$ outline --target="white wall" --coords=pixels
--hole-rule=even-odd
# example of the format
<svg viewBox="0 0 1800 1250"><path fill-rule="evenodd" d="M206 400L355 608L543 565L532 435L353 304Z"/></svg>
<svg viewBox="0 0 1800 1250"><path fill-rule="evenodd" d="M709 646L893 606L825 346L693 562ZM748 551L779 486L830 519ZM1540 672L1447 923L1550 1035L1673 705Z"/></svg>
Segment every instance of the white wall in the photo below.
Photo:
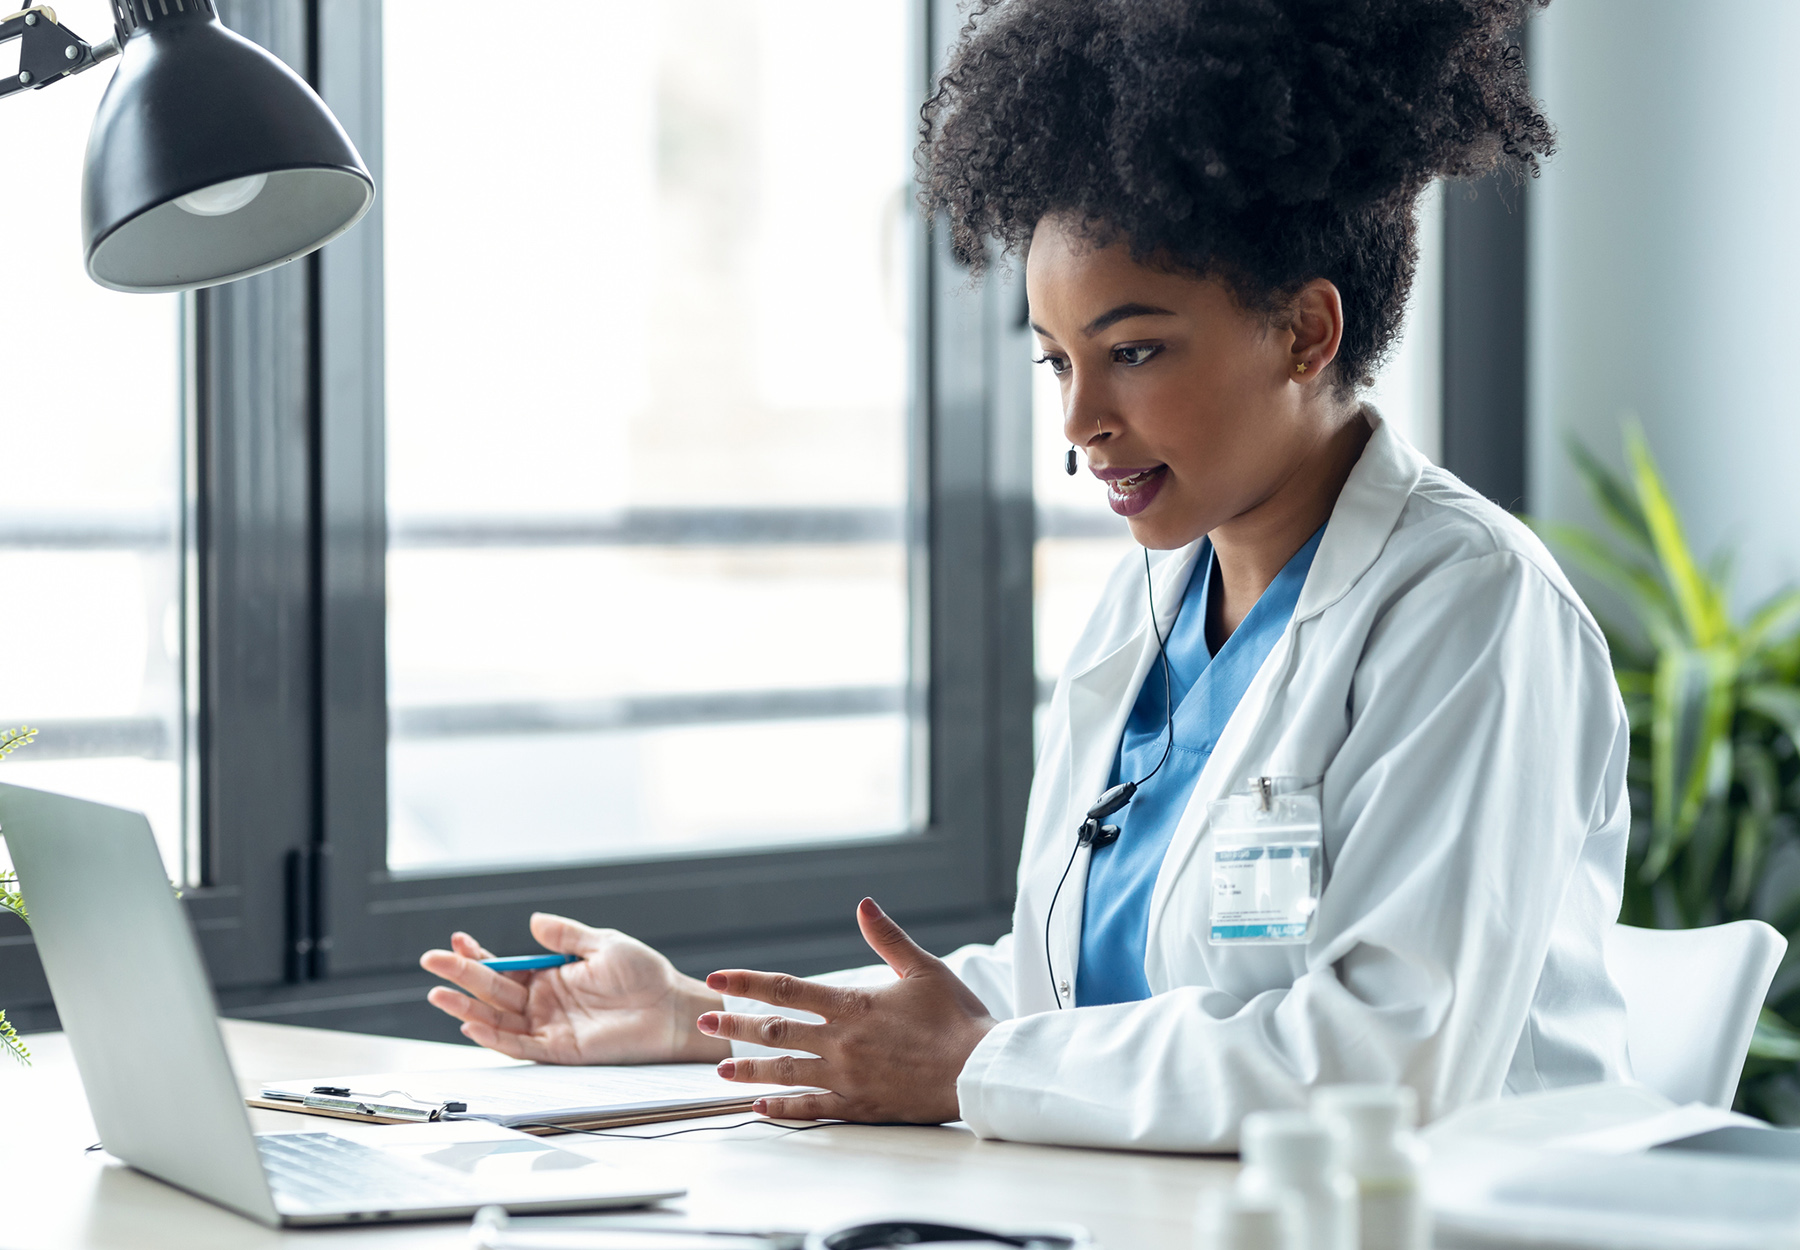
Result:
<svg viewBox="0 0 1800 1250"><path fill-rule="evenodd" d="M1784 0L1559 0L1531 24L1533 82L1561 136L1560 150L1530 190L1530 507L1538 514L1585 522L1593 517L1563 449L1564 431L1573 431L1617 464L1621 414L1639 414L1701 554L1734 544L1740 552L1737 601L1741 607L1800 577L1800 412L1793 374L1800 334L1800 79L1792 51L1800 42L1800 5Z"/></svg>

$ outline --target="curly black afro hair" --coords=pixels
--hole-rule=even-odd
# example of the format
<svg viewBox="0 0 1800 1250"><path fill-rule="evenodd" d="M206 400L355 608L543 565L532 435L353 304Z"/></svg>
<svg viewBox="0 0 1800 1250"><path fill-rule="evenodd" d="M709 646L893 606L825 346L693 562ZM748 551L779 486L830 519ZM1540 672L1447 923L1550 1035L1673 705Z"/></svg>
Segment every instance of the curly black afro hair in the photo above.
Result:
<svg viewBox="0 0 1800 1250"><path fill-rule="evenodd" d="M1320 276L1337 284L1345 305L1345 330L1335 365L1341 392L1367 385L1399 329L1415 265L1417 196L1435 177L1471 178L1502 167L1533 176L1555 136L1530 93L1515 35L1528 10L1548 0L978 0L938 89L922 109L921 180L927 210L945 214L958 258L980 268L988 238L1022 255L1040 218L1067 214L1099 246L1123 238L1138 261L1223 280L1244 307L1272 316L1307 282Z"/></svg>

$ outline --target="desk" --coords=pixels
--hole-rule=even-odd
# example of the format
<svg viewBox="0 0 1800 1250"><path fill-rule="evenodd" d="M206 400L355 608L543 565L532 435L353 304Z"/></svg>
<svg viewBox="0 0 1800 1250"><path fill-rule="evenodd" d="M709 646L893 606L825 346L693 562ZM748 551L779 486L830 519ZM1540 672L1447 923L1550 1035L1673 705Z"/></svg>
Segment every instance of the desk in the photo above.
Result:
<svg viewBox="0 0 1800 1250"><path fill-rule="evenodd" d="M903 1128L842 1125L787 1136L773 1125L647 1142L599 1142L594 1148L662 1165L691 1190L684 1207L698 1218L804 1227L890 1212L991 1222L1073 1221L1087 1225L1108 1250L1192 1250L1194 1204L1200 1189L1230 1181L1238 1166L1231 1160L1067 1149L982 1141L960 1128ZM82 1153L97 1139L70 1053L60 1033L30 1036L34 1067L0 1069L0 1246L10 1250L81 1248L219 1250L303 1245L389 1248L466 1247L467 1221L293 1232L268 1229L125 1168L102 1153ZM475 1048L227 1020L223 1029L238 1072L252 1089L256 1081L355 1072L425 1070L507 1061ZM253 1110L257 1130L325 1125L318 1118ZM621 1132L656 1132L649 1125Z"/></svg>

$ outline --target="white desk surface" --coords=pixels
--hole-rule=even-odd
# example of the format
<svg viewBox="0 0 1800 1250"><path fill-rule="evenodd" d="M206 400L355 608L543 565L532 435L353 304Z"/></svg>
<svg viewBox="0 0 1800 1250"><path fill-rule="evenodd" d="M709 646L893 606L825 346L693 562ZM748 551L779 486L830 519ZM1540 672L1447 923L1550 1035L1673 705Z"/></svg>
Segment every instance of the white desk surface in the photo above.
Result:
<svg viewBox="0 0 1800 1250"><path fill-rule="evenodd" d="M992 1222L1072 1221L1086 1225L1109 1250L1192 1250L1195 1201L1200 1190L1231 1180L1235 1160L1066 1149L981 1141L960 1128L906 1128L842 1125L785 1136L774 1125L650 1142L601 1142L595 1148L666 1169L691 1191L680 1206L698 1218L801 1228L867 1216L897 1214ZM60 1033L26 1038L35 1056L32 1068L0 1067L0 1247L22 1250L74 1247L204 1250L274 1246L466 1247L467 1220L297 1232L268 1229L137 1173L100 1152L83 1153L97 1139L72 1059ZM224 1021L225 1036L246 1089L257 1081L341 1073L438 1069L507 1061L476 1048L249 1022ZM330 1121L278 1112L252 1111L257 1129L323 1126ZM649 1125L621 1132L658 1132Z"/></svg>

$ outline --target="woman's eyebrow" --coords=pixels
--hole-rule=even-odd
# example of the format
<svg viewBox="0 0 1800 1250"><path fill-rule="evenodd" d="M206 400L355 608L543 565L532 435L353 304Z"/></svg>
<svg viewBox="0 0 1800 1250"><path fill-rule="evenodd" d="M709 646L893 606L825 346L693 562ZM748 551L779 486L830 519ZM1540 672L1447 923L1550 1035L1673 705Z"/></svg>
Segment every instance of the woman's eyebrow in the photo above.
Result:
<svg viewBox="0 0 1800 1250"><path fill-rule="evenodd" d="M1126 303L1112 309L1093 320L1082 330L1085 336L1092 337L1121 320L1141 316L1173 316L1177 314L1169 310L1139 303ZM1029 327L1039 335L1054 340L1054 335L1032 320Z"/></svg>
<svg viewBox="0 0 1800 1250"><path fill-rule="evenodd" d="M1083 330L1084 335L1091 337L1098 334L1119 321L1130 318L1142 316L1174 316L1173 311L1140 303L1127 303L1119 305L1091 321Z"/></svg>

